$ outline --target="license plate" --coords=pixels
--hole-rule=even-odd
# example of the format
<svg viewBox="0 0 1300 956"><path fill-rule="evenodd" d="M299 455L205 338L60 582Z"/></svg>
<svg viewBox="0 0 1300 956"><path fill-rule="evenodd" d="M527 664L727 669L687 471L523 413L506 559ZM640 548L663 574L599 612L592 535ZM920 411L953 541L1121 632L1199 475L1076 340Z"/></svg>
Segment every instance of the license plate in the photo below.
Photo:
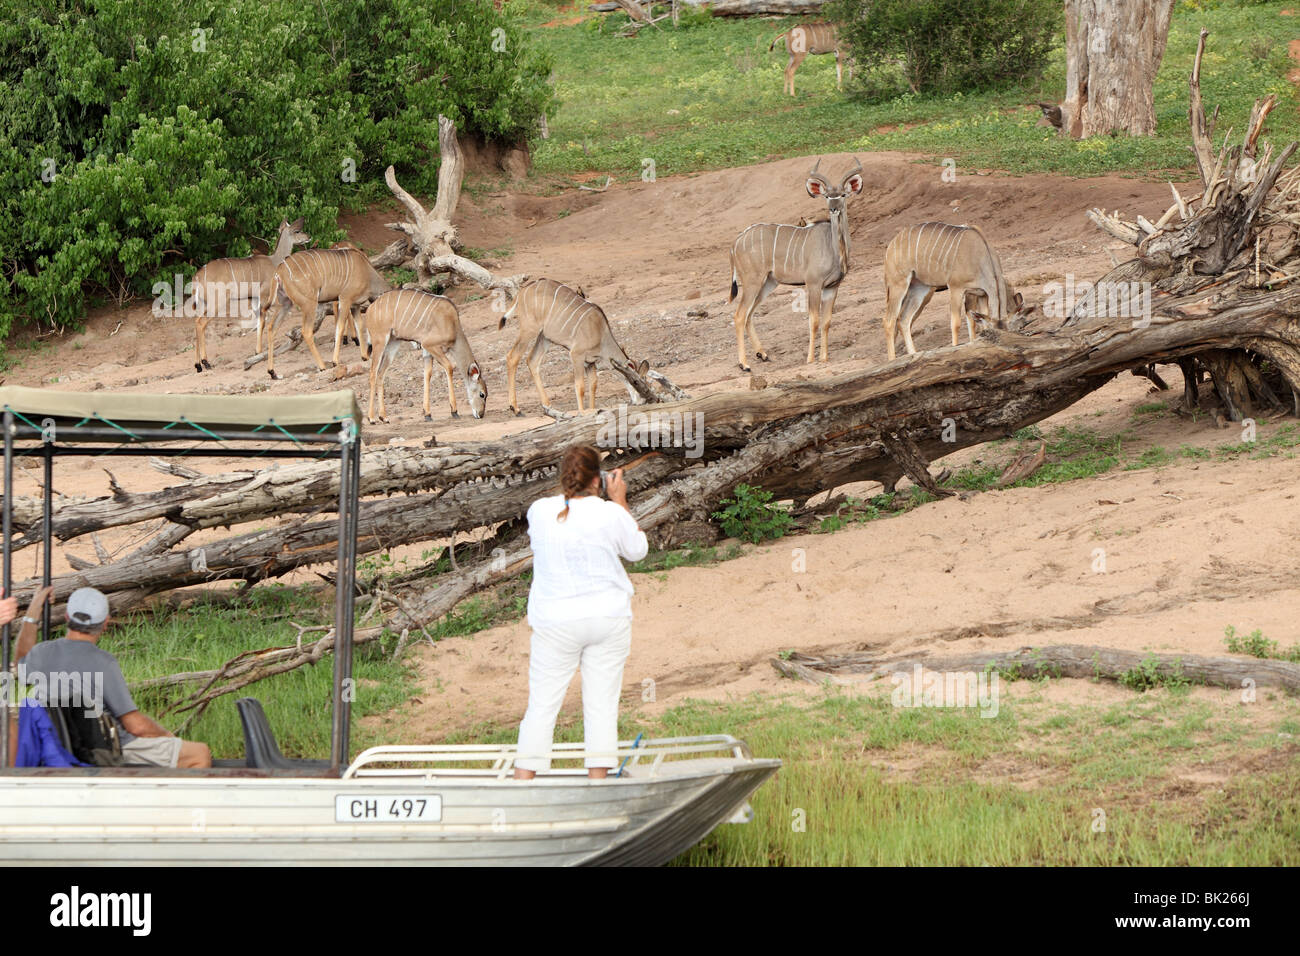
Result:
<svg viewBox="0 0 1300 956"><path fill-rule="evenodd" d="M389 796L340 794L335 797L335 822L348 823L386 823L439 822L441 818L442 803L439 795L400 797Z"/></svg>

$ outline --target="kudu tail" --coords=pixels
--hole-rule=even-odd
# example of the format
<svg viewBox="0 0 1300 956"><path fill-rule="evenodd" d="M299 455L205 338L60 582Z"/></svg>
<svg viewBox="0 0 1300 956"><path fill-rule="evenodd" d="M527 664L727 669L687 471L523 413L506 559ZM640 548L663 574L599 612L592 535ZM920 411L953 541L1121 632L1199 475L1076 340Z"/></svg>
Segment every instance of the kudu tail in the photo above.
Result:
<svg viewBox="0 0 1300 956"><path fill-rule="evenodd" d="M498 329L500 330L505 328L508 319L512 318L517 304L517 299L501 317L498 324Z"/></svg>
<svg viewBox="0 0 1300 956"><path fill-rule="evenodd" d="M783 39L786 35L786 32L782 32L784 33L779 34L774 38L769 46L769 52L773 51L777 43Z"/></svg>
<svg viewBox="0 0 1300 956"><path fill-rule="evenodd" d="M738 274L736 268L734 256L734 252L732 252L730 258L732 269L732 275L728 303L734 301L739 292L738 279Z"/></svg>

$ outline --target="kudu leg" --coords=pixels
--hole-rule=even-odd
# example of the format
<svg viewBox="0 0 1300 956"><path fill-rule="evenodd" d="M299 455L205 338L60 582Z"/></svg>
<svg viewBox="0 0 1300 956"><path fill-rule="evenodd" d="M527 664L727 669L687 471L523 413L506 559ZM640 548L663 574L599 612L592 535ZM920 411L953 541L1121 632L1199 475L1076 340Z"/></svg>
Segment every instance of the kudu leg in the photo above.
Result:
<svg viewBox="0 0 1300 956"><path fill-rule="evenodd" d="M195 366L196 372L202 372L206 363L206 351L205 340L207 321L205 316L200 315L195 318L196 331L195 360Z"/></svg>
<svg viewBox="0 0 1300 956"><path fill-rule="evenodd" d="M548 342L543 336L539 336L532 348L527 360L527 364L543 406L548 407L550 403L540 375L540 364L546 350Z"/></svg>
<svg viewBox="0 0 1300 956"><path fill-rule="evenodd" d="M828 334L839 285L822 291L821 298L820 327L820 362L828 362Z"/></svg>
<svg viewBox="0 0 1300 956"><path fill-rule="evenodd" d="M815 360L815 348L817 333L820 324L821 304L821 289L805 288L808 312L809 332L809 339L806 363L812 364Z"/></svg>
<svg viewBox="0 0 1300 956"><path fill-rule="evenodd" d="M508 404L517 416L522 414L518 407L516 392L516 378L517 370L522 354L522 340L517 340L508 352L506 360L508 388Z"/></svg>
<svg viewBox="0 0 1300 956"><path fill-rule="evenodd" d="M795 72L806 56L806 52L792 52L789 59L785 72L785 84L784 89L791 97L795 96L794 79Z"/></svg>
<svg viewBox="0 0 1300 956"><path fill-rule="evenodd" d="M736 330L738 357L741 370L748 373L751 369L746 360L744 345L744 338L747 331L753 345L756 357L765 362L769 360L769 356L762 346L753 323L753 315L761 303L780 284L769 275L751 298L749 290L755 283L751 282L744 287L734 321Z"/></svg>
<svg viewBox="0 0 1300 956"><path fill-rule="evenodd" d="M374 411L375 395L378 390L380 407L379 420L387 422L384 382L389 365L396 352L397 342L385 336L381 343L376 344L372 342L372 358L370 372L370 386L368 420L371 425L375 422ZM377 347L378 352L373 351Z"/></svg>
<svg viewBox="0 0 1300 956"><path fill-rule="evenodd" d="M424 412L426 420L432 421L431 407L429 393L432 370L432 362L435 358L446 372L451 417L455 418L459 417L458 409L454 386L453 364L443 350L432 350L426 353L425 396Z"/></svg>
<svg viewBox="0 0 1300 956"><path fill-rule="evenodd" d="M960 344L960 331L962 324L964 294L959 294L959 290L950 287L949 291L950 301L950 320L951 340L954 347Z"/></svg>
<svg viewBox="0 0 1300 956"><path fill-rule="evenodd" d="M335 341L331 364L337 366L339 362L341 345L344 337L344 332L350 322L355 332L357 326L352 312L353 302L341 295L336 304L336 318Z"/></svg>
<svg viewBox="0 0 1300 956"><path fill-rule="evenodd" d="M598 376L598 370L597 365L593 364L588 366L586 370L587 380L587 389L590 405L590 409L594 411L597 407L596 400L596 392Z"/></svg>
<svg viewBox="0 0 1300 956"><path fill-rule="evenodd" d="M291 309L292 301L287 300L278 305L278 309L265 326L266 337L265 342L267 355L268 375L273 379L280 378L274 368L275 332L280 319ZM276 309L276 305L274 304L267 310Z"/></svg>
<svg viewBox="0 0 1300 956"><path fill-rule="evenodd" d="M580 414L585 411L584 404L586 369L585 362L575 357L576 358L572 358L573 372L573 384L577 401L577 409Z"/></svg>
<svg viewBox="0 0 1300 956"><path fill-rule="evenodd" d="M899 321L906 349L909 354L915 354L917 350L912 339L911 329L912 323L929 302L934 293L934 289L917 281L913 274L906 291L902 297L899 312Z"/></svg>
<svg viewBox="0 0 1300 956"><path fill-rule="evenodd" d="M302 312L302 319L301 328L302 334L317 365L319 371L323 371L325 367L324 361L314 341L314 321L316 314L318 302L315 297L294 302Z"/></svg>

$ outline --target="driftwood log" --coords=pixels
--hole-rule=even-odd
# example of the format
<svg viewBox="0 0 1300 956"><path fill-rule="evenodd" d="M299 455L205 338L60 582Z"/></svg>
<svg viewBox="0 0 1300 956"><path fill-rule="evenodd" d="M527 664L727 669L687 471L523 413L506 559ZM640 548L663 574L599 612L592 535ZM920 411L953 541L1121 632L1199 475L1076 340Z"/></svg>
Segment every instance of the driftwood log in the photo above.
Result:
<svg viewBox="0 0 1300 956"><path fill-rule="evenodd" d="M1273 686L1300 691L1300 664L1271 659L1123 651L1094 645L1053 645L1037 647L1022 647L1013 651L988 651L941 657L919 654L886 657L865 652L821 658L796 653L770 661L780 674L818 684L830 679L840 683L873 680L900 672L909 673L918 665L923 671L949 673L994 671L1027 679L1046 677L1121 680L1130 675L1145 674L1161 679L1233 688Z"/></svg>
<svg viewBox="0 0 1300 956"><path fill-rule="evenodd" d="M454 124L449 118L439 115L439 141L441 161L438 177L438 190L433 208L428 210L399 184L392 165L386 170L385 180L390 190L409 215L409 221L389 223L387 227L405 235L369 259L376 268L406 267L415 270L417 285L426 287L435 276L453 273L470 279L489 291L501 289L511 298L528 278L525 274L499 278L472 260L457 254L461 246L453 220L461 191L464 173L464 163Z"/></svg>

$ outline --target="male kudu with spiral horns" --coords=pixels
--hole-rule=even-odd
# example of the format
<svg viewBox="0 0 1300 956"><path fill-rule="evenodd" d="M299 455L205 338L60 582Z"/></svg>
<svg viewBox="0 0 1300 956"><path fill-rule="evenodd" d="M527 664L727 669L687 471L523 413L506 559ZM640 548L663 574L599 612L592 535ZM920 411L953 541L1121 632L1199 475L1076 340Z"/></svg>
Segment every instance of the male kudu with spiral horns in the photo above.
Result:
<svg viewBox="0 0 1300 956"><path fill-rule="evenodd" d="M816 338L820 335L822 362L828 361L827 337L838 286L850 269L850 241L847 217L847 199L861 192L864 182L861 163L855 159L855 167L845 174L837 188L819 170L820 158L808 175L805 185L811 197L825 199L830 217L803 225L756 223L740 234L731 248L732 281L729 302L741 296L734 319L740 368L749 372L744 343L747 331L759 360L768 361L751 321L756 307L780 284L805 286L809 319L808 363L814 362Z"/></svg>

